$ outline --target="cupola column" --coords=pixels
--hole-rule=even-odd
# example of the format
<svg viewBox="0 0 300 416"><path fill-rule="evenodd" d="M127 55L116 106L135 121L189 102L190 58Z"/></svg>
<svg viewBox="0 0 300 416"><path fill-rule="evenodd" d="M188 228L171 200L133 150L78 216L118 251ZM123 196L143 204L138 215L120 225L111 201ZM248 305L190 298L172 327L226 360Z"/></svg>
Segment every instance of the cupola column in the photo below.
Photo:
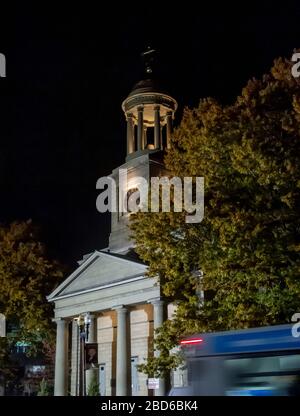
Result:
<svg viewBox="0 0 300 416"><path fill-rule="evenodd" d="M127 155L135 151L134 146L134 132L133 115L132 113L128 113L127 116Z"/></svg>
<svg viewBox="0 0 300 416"><path fill-rule="evenodd" d="M155 106L154 109L154 145L155 149L158 149L160 146L160 106Z"/></svg>
<svg viewBox="0 0 300 416"><path fill-rule="evenodd" d="M172 132L172 112L167 112L166 118L167 122L167 146L168 150L170 148L170 144Z"/></svg>
<svg viewBox="0 0 300 416"><path fill-rule="evenodd" d="M147 148L147 126L144 125L144 131L143 140L143 144L142 148L145 149Z"/></svg>
<svg viewBox="0 0 300 416"><path fill-rule="evenodd" d="M144 133L143 122L143 108L144 107L140 106L137 108L138 112L138 149L136 150L140 150L142 149L143 137Z"/></svg>

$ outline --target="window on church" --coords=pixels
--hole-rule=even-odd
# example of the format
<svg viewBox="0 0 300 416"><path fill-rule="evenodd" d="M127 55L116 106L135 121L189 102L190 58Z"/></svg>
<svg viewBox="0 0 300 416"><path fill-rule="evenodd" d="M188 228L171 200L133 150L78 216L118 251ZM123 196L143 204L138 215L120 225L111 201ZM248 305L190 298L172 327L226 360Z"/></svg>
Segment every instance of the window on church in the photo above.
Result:
<svg viewBox="0 0 300 416"><path fill-rule="evenodd" d="M128 213L132 212L132 204L135 206L140 204L140 196L139 189L137 188L132 188L127 192L126 199L126 209Z"/></svg>

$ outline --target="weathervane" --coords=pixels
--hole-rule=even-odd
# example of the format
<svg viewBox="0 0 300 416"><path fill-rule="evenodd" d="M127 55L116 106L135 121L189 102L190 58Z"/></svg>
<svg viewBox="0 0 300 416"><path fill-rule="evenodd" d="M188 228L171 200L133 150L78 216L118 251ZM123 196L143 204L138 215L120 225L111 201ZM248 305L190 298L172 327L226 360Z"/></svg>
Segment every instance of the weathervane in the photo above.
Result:
<svg viewBox="0 0 300 416"><path fill-rule="evenodd" d="M152 47L148 46L145 52L141 53L142 58L144 63L145 69L146 74L152 74L153 72L153 67L155 62L156 50L151 48Z"/></svg>

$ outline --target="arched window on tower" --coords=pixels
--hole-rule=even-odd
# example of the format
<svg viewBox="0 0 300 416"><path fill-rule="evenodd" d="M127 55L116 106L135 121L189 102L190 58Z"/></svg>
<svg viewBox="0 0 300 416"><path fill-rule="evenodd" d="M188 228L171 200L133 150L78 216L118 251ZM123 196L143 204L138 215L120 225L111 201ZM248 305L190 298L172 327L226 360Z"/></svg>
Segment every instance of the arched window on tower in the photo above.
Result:
<svg viewBox="0 0 300 416"><path fill-rule="evenodd" d="M136 212L138 209L139 204L140 206L140 193L138 188L131 188L133 189L129 189L126 196L126 208L128 213Z"/></svg>

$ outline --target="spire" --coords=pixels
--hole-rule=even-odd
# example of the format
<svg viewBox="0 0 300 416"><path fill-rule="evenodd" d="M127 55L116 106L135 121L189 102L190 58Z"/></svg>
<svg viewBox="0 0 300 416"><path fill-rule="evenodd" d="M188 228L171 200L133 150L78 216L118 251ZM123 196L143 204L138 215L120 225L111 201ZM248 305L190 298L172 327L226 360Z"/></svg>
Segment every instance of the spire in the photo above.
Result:
<svg viewBox="0 0 300 416"><path fill-rule="evenodd" d="M147 51L142 52L141 55L143 61L145 74L148 76L152 74L154 70L157 54L156 50L148 46L146 50Z"/></svg>

